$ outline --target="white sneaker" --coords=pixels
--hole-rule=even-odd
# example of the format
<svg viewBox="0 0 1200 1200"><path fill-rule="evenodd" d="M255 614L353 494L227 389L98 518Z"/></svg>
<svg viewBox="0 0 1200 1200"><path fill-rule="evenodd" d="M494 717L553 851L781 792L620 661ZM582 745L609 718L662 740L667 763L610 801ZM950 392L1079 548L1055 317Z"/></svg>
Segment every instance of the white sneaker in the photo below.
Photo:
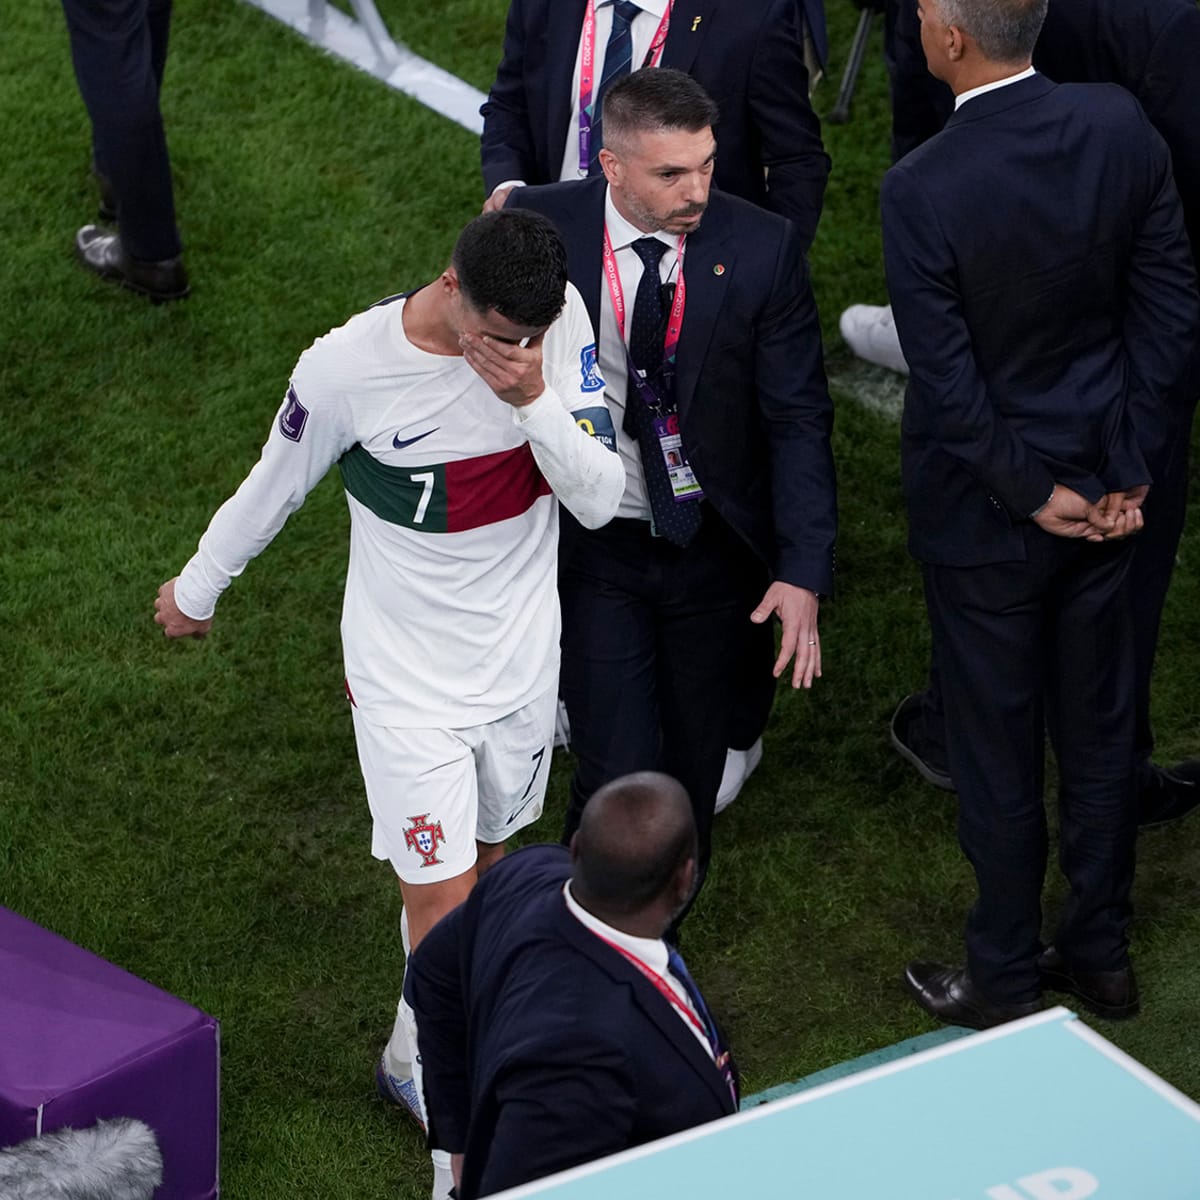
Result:
<svg viewBox="0 0 1200 1200"><path fill-rule="evenodd" d="M909 371L894 323L891 306L876 306L857 304L849 307L839 317L839 330L848 347L857 357L873 364L907 375Z"/></svg>
<svg viewBox="0 0 1200 1200"><path fill-rule="evenodd" d="M560 698L557 702L553 747L558 748L569 749L569 741L570 733L568 713L564 702Z"/></svg>
<svg viewBox="0 0 1200 1200"><path fill-rule="evenodd" d="M397 1066L391 1059L386 1046L376 1066L375 1077L376 1091L380 1098L406 1112L422 1131L426 1132L426 1124L419 1089L408 1068Z"/></svg>
<svg viewBox="0 0 1200 1200"><path fill-rule="evenodd" d="M735 800L746 782L760 763L764 751L761 736L747 751L728 749L723 774L714 809L714 815L721 812Z"/></svg>

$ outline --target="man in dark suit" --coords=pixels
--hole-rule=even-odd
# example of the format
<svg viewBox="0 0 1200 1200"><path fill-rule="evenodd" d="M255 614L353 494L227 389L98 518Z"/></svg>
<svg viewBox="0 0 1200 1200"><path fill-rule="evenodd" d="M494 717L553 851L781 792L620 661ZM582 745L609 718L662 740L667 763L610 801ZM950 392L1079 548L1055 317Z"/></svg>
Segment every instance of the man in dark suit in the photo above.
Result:
<svg viewBox="0 0 1200 1200"><path fill-rule="evenodd" d="M1108 1018L1133 1015L1139 1002L1127 947L1136 822L1133 788L1134 661L1128 571L1133 545L1119 539L1141 527L1144 486L1157 480L1188 417L1186 374L1200 319L1200 305L1167 149L1129 93L1107 85L1057 86L1032 70L1031 56L1047 0L922 0L922 38L931 71L952 86L958 107L944 131L892 167L883 187L885 264L898 327L911 372L902 425L902 462L912 553L921 563L943 693L950 766L960 797L959 837L980 889L967 923L967 967L911 962L905 981L920 1005L940 1019L982 1028L1036 1010L1043 988L1065 991ZM1043 733L1049 727L1060 775L1060 860L1071 889L1051 948L1042 951L1040 897L1048 849L1042 790Z"/></svg>
<svg viewBox="0 0 1200 1200"><path fill-rule="evenodd" d="M1167 144L1189 234L1194 264L1200 275L1200 110L1193 82L1195 64L1200 61L1200 9L1194 0L1052 0L1033 55L1034 66L1055 82L1114 82L1136 95L1149 120ZM1132 568L1135 615L1136 724L1135 739L1140 824L1147 827L1175 819L1200 806L1200 760L1189 760L1166 769L1152 762L1154 740L1150 717L1151 681L1161 617L1185 517L1190 423L1180 427L1171 458L1163 465L1146 505L1146 529L1136 543ZM915 78L926 69L915 0L895 0L897 72L893 75L894 129L899 155L937 133L954 104L950 89L926 73L924 85ZM935 666L927 690L904 699L892 720L894 746L929 781L948 790L953 787L946 761L943 704ZM1200 393L1199 377L1191 388L1193 404ZM1196 371L1200 377L1200 345L1196 345Z"/></svg>
<svg viewBox="0 0 1200 1200"><path fill-rule="evenodd" d="M186 297L189 288L176 221L170 164L159 103L167 49L172 0L62 0L78 85L92 124L94 168L100 180L102 218L119 221L119 233L89 223L76 233L75 252L85 269L159 302Z"/></svg>
<svg viewBox="0 0 1200 1200"><path fill-rule="evenodd" d="M559 846L531 846L491 867L465 903L434 927L410 960L404 990L417 1015L431 1147L452 1152L460 1200L491 1194L732 1113L737 1109L737 1078L721 1033L678 954L661 937L696 885L696 835L687 798L677 781L647 772L611 783L592 797L569 851Z"/></svg>
<svg viewBox="0 0 1200 1200"><path fill-rule="evenodd" d="M1171 148L1174 172L1193 246L1200 246L1200 122L1195 121L1196 101L1190 75L1200 55L1200 11L1195 0L1052 0L1032 58L1035 68L1056 82L1116 82L1135 94L1153 125ZM917 0L888 0L886 44L893 103L893 156L895 161L939 131L953 109L953 95L947 87L928 73L921 44Z"/></svg>
<svg viewBox="0 0 1200 1200"><path fill-rule="evenodd" d="M795 229L780 217L711 188L716 107L694 79L676 70L637 71L613 87L605 102L604 178L516 190L509 203L531 207L554 220L568 249L568 272L589 309L628 484L615 520L600 531L586 532L572 523L561 538L560 579L564 631L561 687L577 760L566 832L569 837L588 798L600 785L631 771L660 767L681 780L692 797L699 834L701 876L708 861L711 820L730 730L733 688L747 624L781 617L784 641L773 672L779 677L795 653L792 685L808 687L819 672L818 595L831 591L836 518L834 474L829 440L833 412L824 375L817 313ZM672 450L684 465L667 465Z"/></svg>
<svg viewBox="0 0 1200 1200"><path fill-rule="evenodd" d="M685 70L718 102L720 150L713 179L717 187L791 219L799 229L801 251L808 251L817 228L829 166L806 82L805 45L823 62L827 46L822 0L671 0L618 0L512 0L506 27L504 54L483 112L482 161L488 207L499 207L515 184L541 185L599 174L604 92L631 70L647 64ZM774 646L767 626L746 633L720 804L729 804L762 755L761 739L774 697ZM580 124L583 44L592 46L591 122L585 133Z"/></svg>
<svg viewBox="0 0 1200 1200"><path fill-rule="evenodd" d="M718 102L722 152L715 169L716 186L788 217L796 223L803 251L811 244L818 222L830 163L821 141L819 122L809 102L797 0L644 0L638 6L615 0L512 0L507 20L503 57L485 105L481 151L485 188L497 206L516 183L535 185L599 174L603 93L631 69L653 65L685 70ZM580 140L581 61L584 42L590 42L594 56L591 93L592 125L585 149Z"/></svg>

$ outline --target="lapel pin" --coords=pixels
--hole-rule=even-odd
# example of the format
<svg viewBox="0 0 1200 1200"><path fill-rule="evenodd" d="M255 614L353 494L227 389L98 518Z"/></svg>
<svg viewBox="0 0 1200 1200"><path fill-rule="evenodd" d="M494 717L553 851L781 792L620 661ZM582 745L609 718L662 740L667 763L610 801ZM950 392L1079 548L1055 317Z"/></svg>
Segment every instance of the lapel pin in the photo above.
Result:
<svg viewBox="0 0 1200 1200"><path fill-rule="evenodd" d="M713 266L713 274L718 277L724 274L726 268L723 264L719 263Z"/></svg>
<svg viewBox="0 0 1200 1200"><path fill-rule="evenodd" d="M694 16L691 28L691 32L696 32L701 22L702 18L701 16Z"/></svg>

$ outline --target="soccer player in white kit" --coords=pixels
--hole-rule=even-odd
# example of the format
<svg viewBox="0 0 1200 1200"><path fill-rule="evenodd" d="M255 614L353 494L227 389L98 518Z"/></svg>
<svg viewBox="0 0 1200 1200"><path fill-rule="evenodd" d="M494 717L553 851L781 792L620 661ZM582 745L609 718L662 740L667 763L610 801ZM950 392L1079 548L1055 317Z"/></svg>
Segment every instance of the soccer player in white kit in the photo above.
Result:
<svg viewBox="0 0 1200 1200"><path fill-rule="evenodd" d="M300 358L260 459L236 493L216 512L191 561L159 590L155 619L169 638L206 635L220 593L270 541L335 461L341 471L351 515L351 546L341 626L347 691L373 825L372 853L393 863L403 893L406 950L467 896L478 875L503 854L505 838L540 815L547 781L557 695L560 619L555 585L559 500L589 529L612 518L625 485L586 309L567 279L565 249L550 222L524 209L484 214L466 226L441 277L417 291L380 302L315 342ZM383 1090L418 1114L419 1090L409 1081L416 1050L411 1012L402 1001L379 1071Z"/></svg>

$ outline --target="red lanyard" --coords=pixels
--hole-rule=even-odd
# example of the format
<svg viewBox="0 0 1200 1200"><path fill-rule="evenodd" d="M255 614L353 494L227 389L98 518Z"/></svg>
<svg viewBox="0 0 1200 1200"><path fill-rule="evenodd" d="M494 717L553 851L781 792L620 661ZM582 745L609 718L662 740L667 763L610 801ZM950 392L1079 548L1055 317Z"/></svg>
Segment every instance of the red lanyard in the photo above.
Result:
<svg viewBox="0 0 1200 1200"><path fill-rule="evenodd" d="M595 0L587 0L582 35L580 71L579 108L579 170L581 175L587 175L590 167L590 152L593 112L593 89L596 31ZM670 0L642 63L642 68L657 66L661 58L670 23L674 0Z"/></svg>
<svg viewBox="0 0 1200 1200"><path fill-rule="evenodd" d="M664 362L670 364L675 360L686 304L686 285L683 270L683 260L686 235L682 235L678 243L676 264L679 270L677 282L664 336L663 354ZM606 225L604 232L603 267L612 303L619 336L623 344L625 340L625 305L620 277L608 230Z"/></svg>
<svg viewBox="0 0 1200 1200"><path fill-rule="evenodd" d="M710 1053L715 1054L710 1035L703 1022L679 996L666 980L645 963L629 951L595 931L591 930L598 938L622 956L640 971L643 975L660 993L694 1028L710 1048Z"/></svg>

